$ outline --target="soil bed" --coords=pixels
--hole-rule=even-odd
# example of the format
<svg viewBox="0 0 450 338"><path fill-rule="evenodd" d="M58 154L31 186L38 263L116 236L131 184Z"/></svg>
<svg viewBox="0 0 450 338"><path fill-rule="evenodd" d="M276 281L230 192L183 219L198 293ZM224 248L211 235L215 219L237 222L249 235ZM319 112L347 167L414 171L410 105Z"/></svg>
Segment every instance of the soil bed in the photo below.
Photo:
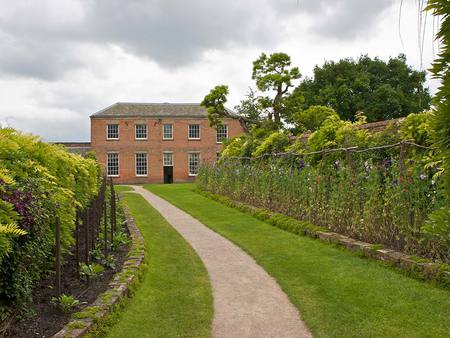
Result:
<svg viewBox="0 0 450 338"><path fill-rule="evenodd" d="M81 281L77 276L75 253L75 248L73 247L70 254L65 256L65 262L62 268L61 281L62 293L68 295L72 295L79 300L81 304L68 313L64 313L55 305L51 301L52 297L56 297L54 277L54 273L37 283L33 291L33 300L29 307L36 313L33 317L12 323L6 333L4 337L12 338L35 337L50 337L56 333L66 325L69 320L72 313L79 311L84 307L95 301L99 294L107 290L108 285L115 273L121 270L129 249L129 245L123 245L112 253L116 260L116 269L106 269L101 275L90 279L89 287L85 281ZM80 247L83 248L85 244L80 241Z"/></svg>

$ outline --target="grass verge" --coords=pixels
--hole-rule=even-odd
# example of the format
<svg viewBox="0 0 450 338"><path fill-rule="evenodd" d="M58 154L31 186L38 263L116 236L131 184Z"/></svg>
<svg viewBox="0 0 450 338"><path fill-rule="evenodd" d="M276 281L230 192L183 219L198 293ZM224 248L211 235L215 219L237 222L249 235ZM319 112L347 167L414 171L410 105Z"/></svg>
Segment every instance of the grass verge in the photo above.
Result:
<svg viewBox="0 0 450 338"><path fill-rule="evenodd" d="M145 271L139 286L135 291L133 297L126 302L126 307L120 312L116 322L109 330L108 337L209 337L211 332L211 325L213 312L212 293L208 275L203 263L193 250L177 232L167 223L163 217L140 196L135 194L124 194L124 200L131 212L144 238L148 268Z"/></svg>
<svg viewBox="0 0 450 338"><path fill-rule="evenodd" d="M289 297L293 304L299 308L306 323L315 337L447 337L450 330L450 292L436 287L428 283L409 278L392 269L372 260L363 258L354 253L305 237L301 237L276 228L247 214L221 204L194 192L195 184L178 184L176 185L146 185L145 187L187 212L214 230L235 243L246 251L271 275L275 278Z"/></svg>

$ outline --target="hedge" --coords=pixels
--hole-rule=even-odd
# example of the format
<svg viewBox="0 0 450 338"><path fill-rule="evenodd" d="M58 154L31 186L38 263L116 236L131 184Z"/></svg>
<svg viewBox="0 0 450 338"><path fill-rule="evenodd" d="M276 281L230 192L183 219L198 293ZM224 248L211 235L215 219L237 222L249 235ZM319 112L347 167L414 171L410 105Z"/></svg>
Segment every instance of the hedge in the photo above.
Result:
<svg viewBox="0 0 450 338"><path fill-rule="evenodd" d="M31 299L33 282L40 279L53 269L54 255L54 226L56 215L61 219L61 240L63 252L67 252L74 239L73 235L76 207L84 208L96 194L99 187L101 172L99 165L93 158L87 158L67 152L63 146L45 143L35 136L27 135L15 130L9 128L0 130L0 323L13 315L22 316L27 313L26 305Z"/></svg>

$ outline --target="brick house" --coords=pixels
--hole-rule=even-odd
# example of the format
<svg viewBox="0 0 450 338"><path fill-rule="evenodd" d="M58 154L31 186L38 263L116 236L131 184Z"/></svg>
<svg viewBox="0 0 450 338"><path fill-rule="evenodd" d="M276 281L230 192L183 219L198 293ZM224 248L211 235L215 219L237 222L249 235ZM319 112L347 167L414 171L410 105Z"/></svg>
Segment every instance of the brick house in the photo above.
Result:
<svg viewBox="0 0 450 338"><path fill-rule="evenodd" d="M237 136L245 132L239 120L231 118L225 118L222 126L216 129L209 126L206 109L199 104L139 103L116 103L90 116L91 122L91 147L100 163L104 165L108 176L112 177L116 183L159 183L186 182L194 180L201 162L212 162L216 160L221 149L223 140Z"/></svg>

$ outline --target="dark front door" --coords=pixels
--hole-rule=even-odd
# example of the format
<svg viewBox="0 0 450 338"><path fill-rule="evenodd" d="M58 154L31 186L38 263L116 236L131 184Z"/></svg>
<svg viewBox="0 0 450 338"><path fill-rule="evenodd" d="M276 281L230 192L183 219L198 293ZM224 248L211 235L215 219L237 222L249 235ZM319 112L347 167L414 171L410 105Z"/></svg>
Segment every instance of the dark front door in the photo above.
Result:
<svg viewBox="0 0 450 338"><path fill-rule="evenodd" d="M173 166L164 166L163 168L164 182L165 184L169 184L173 183Z"/></svg>

